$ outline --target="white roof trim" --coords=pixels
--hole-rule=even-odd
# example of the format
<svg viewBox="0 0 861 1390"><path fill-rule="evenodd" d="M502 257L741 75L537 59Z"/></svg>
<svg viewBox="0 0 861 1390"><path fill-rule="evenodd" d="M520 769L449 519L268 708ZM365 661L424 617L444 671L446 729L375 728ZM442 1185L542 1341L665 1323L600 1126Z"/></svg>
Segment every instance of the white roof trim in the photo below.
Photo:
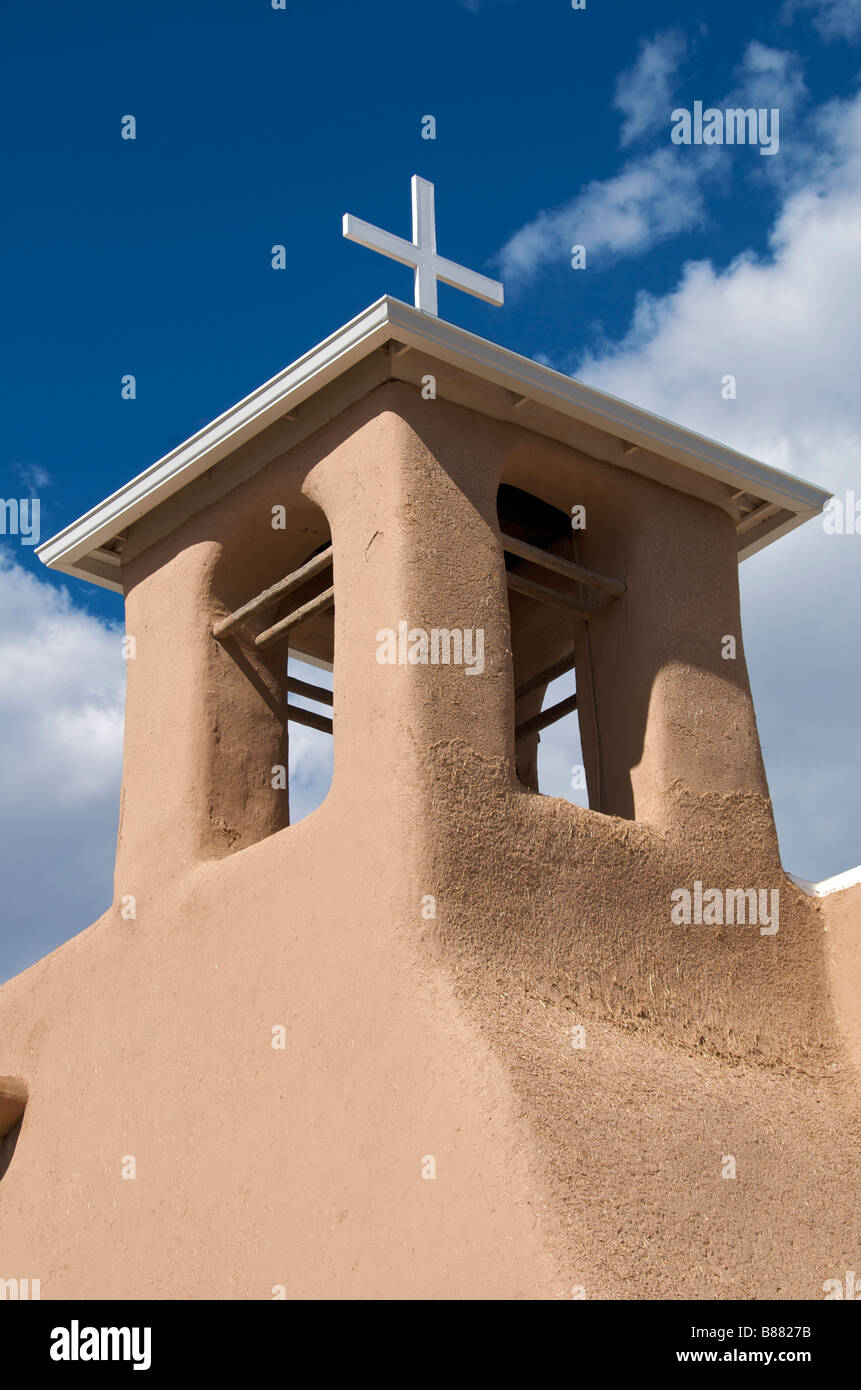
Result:
<svg viewBox="0 0 861 1390"><path fill-rule="evenodd" d="M292 409L391 339L428 353L449 364L576 419L791 511L795 515L742 549L741 559L821 511L830 493L604 393L390 297L384 297L41 546L35 552L46 565L112 589L121 589L115 575L95 573L85 562L101 563L93 552Z"/></svg>
<svg viewBox="0 0 861 1390"><path fill-rule="evenodd" d="M861 866L854 868L817 883L806 880L791 873L787 876L809 896L821 898L861 883Z"/></svg>

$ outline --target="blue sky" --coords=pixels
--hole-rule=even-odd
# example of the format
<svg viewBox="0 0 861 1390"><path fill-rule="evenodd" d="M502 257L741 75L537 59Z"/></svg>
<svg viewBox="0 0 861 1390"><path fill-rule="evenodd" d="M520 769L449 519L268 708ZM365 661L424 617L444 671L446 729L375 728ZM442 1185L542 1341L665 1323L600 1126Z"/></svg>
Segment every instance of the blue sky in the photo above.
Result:
<svg viewBox="0 0 861 1390"><path fill-rule="evenodd" d="M298 5L274 11L269 0L75 6L8 0L3 12L0 129L4 180L0 496L39 496L44 540L385 292L411 301L411 272L341 239L345 210L408 237L410 174L434 180L440 253L506 281L502 312L441 286L440 315L841 493L856 483L861 420L857 399L861 0L806 0L785 4L591 0L578 12L565 0ZM15 972L98 916L109 903L116 817L122 676L112 624L121 622L121 600L100 589L52 577L13 535L0 544L0 764L6 772L0 815L5 912L0 934L0 978ZM742 566L746 646L786 866L817 880L860 862L855 628L861 536L826 536L817 522ZM781 108L780 153L764 159L755 148L672 147L671 109L730 102ZM547 790L564 792L571 749L550 740L544 753ZM738 400L724 402L714 384L724 372L738 373ZM566 250L574 240L587 243L588 270L572 272ZM270 268L270 247L287 246L287 270ZM136 375L137 399L121 400L122 374ZM136 116L137 140L119 138L123 115ZM423 115L436 116L437 140L421 139Z"/></svg>

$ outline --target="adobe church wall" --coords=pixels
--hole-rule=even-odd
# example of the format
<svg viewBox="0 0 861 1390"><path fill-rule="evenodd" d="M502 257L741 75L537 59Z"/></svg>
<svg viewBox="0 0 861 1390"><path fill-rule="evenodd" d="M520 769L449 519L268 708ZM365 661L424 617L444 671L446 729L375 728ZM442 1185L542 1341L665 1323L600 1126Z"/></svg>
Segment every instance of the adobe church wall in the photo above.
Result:
<svg viewBox="0 0 861 1390"><path fill-rule="evenodd" d="M690 635L695 688L686 705L651 700L621 732L620 789L636 747L674 707L681 722L679 771L670 745L631 787L637 821L587 811L522 789L514 770L512 681L504 569L495 526L496 485L512 458L521 471L543 456L543 442L395 386L382 387L220 509L200 514L160 550L148 545L131 563L128 624L146 664L131 663L122 880L144 886L135 921L106 917L0 991L0 1070L26 1079L30 1098L12 1164L0 1183L0 1226L7 1269L41 1278L43 1297L271 1297L277 1285L290 1297L567 1297L581 1283L591 1297L816 1296L822 1279L851 1266L841 1233L853 1230L846 1101L824 964L821 908L779 875L771 816L754 759L737 761L723 787L699 782L686 720L715 739L724 687ZM209 636L210 621L280 576L282 558L256 513L288 486L298 515L327 518L335 545L335 776L327 800L301 824L215 852L209 805L241 827L242 797L258 837L272 814L255 778L272 760L277 731L259 687L242 688ZM781 888L779 932L671 922L671 893L696 881ZM484 627L484 669L380 664L377 632L405 620L412 626ZM580 555L587 564L649 583L647 541L623 570L618 547ZM717 584L728 557L720 522L699 531ZM659 570L685 581L695 557L685 546ZM738 1153L744 1182L720 1182L720 1153ZM624 682L623 654L608 636L600 659ZM640 818L638 799L654 792L655 820ZM585 1055L571 1049L572 1026L586 1026ZM675 608L659 641L685 629ZM134 1182L121 1176L128 1155L137 1162ZM737 686L730 717L745 713ZM635 648L648 672L656 656ZM646 540L664 536L647 518Z"/></svg>
<svg viewBox="0 0 861 1390"><path fill-rule="evenodd" d="M767 792L741 642L734 535L729 516L715 507L527 432L440 401L428 402L406 384L390 384L372 392L343 415L152 545L145 527L133 531L127 553L127 632L137 640L136 659L128 664L126 785L140 763L156 764L167 812L177 822L169 840L186 857L223 853L261 837L286 822L286 794L255 781L258 766L284 763L279 711L283 706L282 651L248 657L249 644L212 642L211 622L300 563L325 530L325 518L302 493L303 483L359 419L371 418L389 400L419 436L436 430L452 458L451 439L470 460L434 500L436 561L402 566L409 612L389 617L432 629L433 615L421 616L430 596L439 609L463 565L472 565L481 594L472 601L473 618L458 625L482 631L500 655L510 645L498 625L508 613L495 520L495 490L502 479L531 490L562 509L583 508L587 524L575 534L580 561L629 582L624 599L606 605L588 628L592 679L580 682L581 722L592 804L609 812L696 834L688 793ZM488 718L495 751L510 758L511 675L506 656L490 664L477 682L482 699L461 707L478 739ZM527 649L532 625L549 654L547 611L539 610L530 625L528 600L513 596L512 614L525 617L517 647ZM429 531L409 527L417 493L403 503L404 532L417 561ZM428 669L419 696L433 704L438 676ZM272 507L286 506L287 530L272 529ZM584 632L575 624L581 675L587 667ZM572 627L553 612L560 648ZM132 798L124 797L123 838L129 837ZM215 712L209 727L195 715L201 707ZM137 843L153 839L151 824L136 832ZM343 525L337 549L350 544L350 525ZM334 487L326 505L337 513L340 492ZM725 659L727 638L736 645L732 659Z"/></svg>
<svg viewBox="0 0 861 1390"><path fill-rule="evenodd" d="M654 1027L686 1046L816 1067L833 1056L836 1043L822 956L821 923L814 908L782 873L741 644L732 524L719 510L627 473L590 465L568 451L437 401L431 410L407 387L384 388L400 424L408 500L401 522L411 563L405 575L405 615L414 626L485 626L485 670L479 677L453 666L429 666L405 687L422 783L423 892L440 897L440 933L456 960L521 975L635 1027ZM582 501L593 520L582 562L627 581L628 592L593 621L593 646L608 794L635 823L528 794L515 779L511 665L502 559L494 520L499 475L557 505ZM707 889L742 888L779 894L779 925L774 935L756 925L679 925L671 918L674 890L693 890L697 881ZM720 643L727 633L737 637L736 662L723 662Z"/></svg>
<svg viewBox="0 0 861 1390"><path fill-rule="evenodd" d="M626 581L628 590L621 599L605 604L589 626L589 644L597 707L603 796L596 796L597 769L590 780L590 803L612 814L695 835L697 826L679 806L679 794L748 792L767 798L767 788L743 650L739 607L736 538L731 520L723 510L646 478L534 437L508 441L502 479L531 490L565 511L582 506L575 534L579 561L589 568ZM591 682L578 680L578 696L590 707L581 722L585 753L595 761Z"/></svg>
<svg viewBox="0 0 861 1390"><path fill-rule="evenodd" d="M190 867L180 882L155 882L133 923L109 916L0 990L0 1065L28 1081L30 1099L12 1164L0 1182L0 1220L4 1273L40 1277L43 1298L208 1298L272 1300L279 1285L293 1298L546 1298L565 1294L543 1241L547 1220L532 1177L532 1142L500 1062L453 995L450 984L429 953L412 877L414 806L389 779L364 808L330 797L311 817L233 855Z"/></svg>
<svg viewBox="0 0 861 1390"><path fill-rule="evenodd" d="M219 643L212 637L211 624L299 565L328 534L325 518L301 495L302 461L278 460L153 545L133 530L123 571L126 588L126 633L135 638L135 658L128 661L123 783L116 883L117 895L133 890L127 885L155 870L161 874L247 846L289 823L288 788L273 788L273 768L287 766L286 691L286 645L258 653L249 638L266 624L259 620L244 631L241 641L232 636ZM273 527L273 508L283 507L289 519L284 527Z"/></svg>
<svg viewBox="0 0 861 1390"><path fill-rule="evenodd" d="M401 522L410 502L402 460L411 447L403 420L370 400L301 455L297 474L332 526L336 557L336 768L331 793L311 817L225 856L203 856L200 840L173 862L165 828L160 870L145 839L125 841L129 877L145 885L134 922L114 912L0 991L2 1067L27 1078L31 1098L13 1163L0 1185L0 1222L6 1264L41 1276L43 1297L271 1298L279 1285L289 1297L553 1297L565 1294L545 1244L546 1216L536 1192L533 1143L499 1059L460 1005L431 948L416 869L425 837L408 672L376 663L376 631L401 614L404 575L414 562ZM240 584L228 591L216 529L229 523L212 513L160 554L142 555L129 598L144 650L157 620L165 625L142 673L127 780L157 829L159 789L143 735L169 693L181 726L172 750L186 754L172 785L178 833L181 813L203 822L208 747L192 743L192 701L222 698L205 662L210 617L250 596ZM223 738L242 739L245 709L231 697L217 717ZM172 642L185 636L192 646L187 665L171 662ZM134 1181L121 1175L128 1156L136 1161ZM182 805L184 776L196 800ZM261 562L254 584L272 581ZM154 770L170 775L168 756Z"/></svg>
<svg viewBox="0 0 861 1390"><path fill-rule="evenodd" d="M505 629L508 604L496 524L496 491L501 480L521 487L566 512L582 506L587 524L576 532L580 563L627 582L626 595L603 606L589 626L599 716L605 811L697 837L698 819L695 798L734 795L763 801L754 818L771 812L741 638L735 534L729 516L719 508L522 430L441 401L425 402L405 384L381 388L416 438L407 457L409 502L403 520L414 562L406 578L413 625L491 626L484 633L489 655L480 683L494 694L474 706L494 728L486 746L511 762L510 641ZM447 668L427 668L415 696L432 721L449 707L440 697L440 681L451 683ZM579 626L554 609L550 621L560 635L548 653L551 660ZM547 640L547 610L537 610L534 627ZM460 702L439 732L455 733ZM582 720L584 745L593 737L590 720ZM514 594L511 609L527 614L522 599ZM457 684L458 702L466 696L469 678ZM412 612L434 608L421 622ZM561 583L545 573L543 583Z"/></svg>
<svg viewBox="0 0 861 1390"><path fill-rule="evenodd" d="M861 883L838 892L830 893L819 901L826 932L826 959L829 981L841 1030L848 1041L849 1051L857 1080L861 1080Z"/></svg>
<svg viewBox="0 0 861 1390"><path fill-rule="evenodd" d="M397 784L413 801L420 892L433 895L440 861L448 863L444 896L457 884L483 902L456 934L461 945L479 933L483 950L520 960L536 978L628 1019L645 1018L694 1046L704 1037L720 1050L805 1057L831 1045L817 914L782 875L741 643L734 538L730 519L716 507L441 400L428 403L407 383L380 386L294 450L131 561L128 631L139 631L138 657L130 663L125 798L117 883L118 896L149 873L234 851L277 830L287 793L271 791L269 770L284 761L282 648L249 679L246 643L237 656L211 639L210 623L303 560L324 522L332 529L336 590L335 769L330 798L347 809L353 835ZM623 820L524 795L514 767L512 666L504 564L496 526L496 492L503 478L564 509L585 506L586 526L578 535L580 562L627 581L624 598L606 605L590 625L605 807ZM780 926L774 939L749 926L681 928L670 919L671 892L714 887L780 891ZM380 665L377 634L403 622L411 629L469 629L484 634L482 671L443 665ZM554 907L546 931L529 928L536 893ZM271 506L288 502L288 532L273 532ZM595 770L594 726L583 718L583 751ZM727 635L737 639L734 661L720 654ZM513 864L523 864L523 887L512 881ZM487 935L486 921L510 924ZM764 991L773 1005L762 1019Z"/></svg>

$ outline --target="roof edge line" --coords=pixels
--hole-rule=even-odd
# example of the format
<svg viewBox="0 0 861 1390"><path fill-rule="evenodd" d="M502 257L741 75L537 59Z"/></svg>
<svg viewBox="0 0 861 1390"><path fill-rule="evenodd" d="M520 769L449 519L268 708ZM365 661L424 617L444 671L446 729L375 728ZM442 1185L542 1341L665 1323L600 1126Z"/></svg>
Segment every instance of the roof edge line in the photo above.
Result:
<svg viewBox="0 0 861 1390"><path fill-rule="evenodd" d="M37 548L35 552L48 567L57 567L58 560L78 561L125 521L133 521L179 489L171 484L192 481L230 453L247 437L251 437L278 415L285 395L290 393L289 378L299 377L293 390L308 386L307 395L319 388L321 373L332 377L342 371L343 359L367 347L367 341L381 334L384 342L388 323L387 301L384 296L344 326L227 410ZM319 366L308 369L318 359Z"/></svg>
<svg viewBox="0 0 861 1390"><path fill-rule="evenodd" d="M825 490L581 382L385 294L359 314L80 517L36 548L36 553L45 565L105 585L101 579L76 564L125 526L132 524L271 424L292 405L298 405L393 337L459 368L500 386L531 391L537 406L557 410L595 428L769 501L792 513L790 518L740 550L740 560L820 512L831 494Z"/></svg>
<svg viewBox="0 0 861 1390"><path fill-rule="evenodd" d="M721 444L717 441L581 382L572 377L427 315L411 309L399 301L390 301L393 311L390 322L399 330L440 348L449 348L503 374L531 378L537 390L536 403L560 401L576 406L594 419L596 425L611 434L622 431L629 441L650 449L655 443L679 448L690 458L719 468L728 481L755 482L759 494L769 501L799 503L815 516L832 494L825 489ZM481 350L464 353L463 336ZM461 341L447 340L451 328L461 337ZM785 486L775 486L775 479L785 480ZM559 388L552 389L549 381L554 378ZM409 318L397 313L406 308Z"/></svg>

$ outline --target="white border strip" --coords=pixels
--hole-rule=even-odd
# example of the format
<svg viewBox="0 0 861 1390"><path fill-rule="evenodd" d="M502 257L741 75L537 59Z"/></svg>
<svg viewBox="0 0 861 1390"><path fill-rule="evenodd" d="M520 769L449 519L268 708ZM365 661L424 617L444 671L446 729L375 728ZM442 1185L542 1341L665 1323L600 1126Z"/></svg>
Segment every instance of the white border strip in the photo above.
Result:
<svg viewBox="0 0 861 1390"><path fill-rule="evenodd" d="M401 339L509 389L619 437L716 478L740 486L770 502L776 502L790 510L815 516L832 494L812 484L719 444L715 441L528 359L397 301L389 299L389 321Z"/></svg>
<svg viewBox="0 0 861 1390"><path fill-rule="evenodd" d="M37 549L37 553L47 566L68 567L88 554L118 530L140 518L282 416L292 406L296 406L387 339L385 302L381 300L227 411ZM86 575L95 583L103 582L95 575Z"/></svg>
<svg viewBox="0 0 861 1390"><path fill-rule="evenodd" d="M793 513L793 517L742 549L742 557L821 511L830 493L586 385L386 295L76 521L35 550L45 565L107 587L118 587L107 575L101 576L77 564L105 542L136 521L393 337L520 395L712 477L748 491Z"/></svg>
<svg viewBox="0 0 861 1390"><path fill-rule="evenodd" d="M809 896L819 898L838 892L861 883L861 865L855 868L834 876L818 883L813 883L790 873L786 875Z"/></svg>

